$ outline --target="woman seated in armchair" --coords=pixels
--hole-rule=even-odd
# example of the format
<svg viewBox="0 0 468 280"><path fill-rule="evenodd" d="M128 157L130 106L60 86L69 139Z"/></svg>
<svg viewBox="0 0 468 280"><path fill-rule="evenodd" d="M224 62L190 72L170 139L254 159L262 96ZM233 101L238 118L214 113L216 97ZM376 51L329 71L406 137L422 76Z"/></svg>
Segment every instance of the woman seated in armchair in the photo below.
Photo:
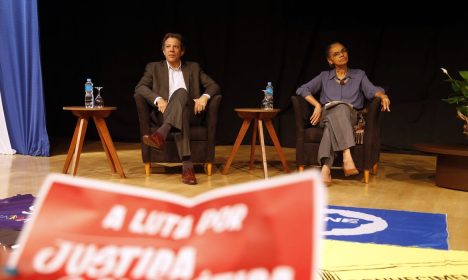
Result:
<svg viewBox="0 0 468 280"><path fill-rule="evenodd" d="M296 93L301 96L309 103L314 106L314 110L310 118L311 125L319 125L324 128L323 136L320 143L318 154L318 162L322 167L321 172L324 183L328 185L331 184L331 169L335 156L335 152L343 152L343 169L345 176L357 175L359 172L356 168L350 150L356 144L353 130L353 126L357 124L357 111L364 107L364 99L371 100L376 96L381 99L381 111L390 111L390 100L382 88L373 85L366 76L365 72L359 69L353 69L348 67L348 52L345 46L338 42L328 45L326 52L326 57L329 64L332 69L327 71L323 71L307 83L302 85L297 89ZM313 95L320 93L319 102ZM334 106L324 105L338 103Z"/></svg>

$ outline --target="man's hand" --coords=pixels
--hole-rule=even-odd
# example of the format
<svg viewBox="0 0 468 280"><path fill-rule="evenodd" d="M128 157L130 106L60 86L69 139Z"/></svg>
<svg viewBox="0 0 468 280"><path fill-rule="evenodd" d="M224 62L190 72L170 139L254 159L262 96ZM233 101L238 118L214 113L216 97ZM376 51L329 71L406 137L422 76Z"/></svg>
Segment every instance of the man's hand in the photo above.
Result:
<svg viewBox="0 0 468 280"><path fill-rule="evenodd" d="M200 98L196 99L194 99L194 112L195 114L199 114L200 113L206 109L206 105L208 101L208 97L204 95L203 94Z"/></svg>
<svg viewBox="0 0 468 280"><path fill-rule="evenodd" d="M157 100L157 105L158 109L161 113L165 113L164 112L166 108L168 103L167 102L167 101L162 98L159 98L158 102Z"/></svg>
<svg viewBox="0 0 468 280"><path fill-rule="evenodd" d="M314 107L314 110L310 118L310 121L312 125L315 125L320 121L322 108L320 105Z"/></svg>

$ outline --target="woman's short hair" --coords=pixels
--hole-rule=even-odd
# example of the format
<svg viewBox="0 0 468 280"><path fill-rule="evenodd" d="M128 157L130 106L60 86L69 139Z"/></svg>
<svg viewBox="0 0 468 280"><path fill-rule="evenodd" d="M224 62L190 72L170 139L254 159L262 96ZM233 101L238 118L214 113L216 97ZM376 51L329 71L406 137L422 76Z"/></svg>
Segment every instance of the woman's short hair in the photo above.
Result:
<svg viewBox="0 0 468 280"><path fill-rule="evenodd" d="M339 44L343 46L344 47L346 46L342 43L338 41L336 41L331 43L326 47L326 52L325 54L327 59L329 58L330 54L331 53L329 53L332 46L332 45ZM332 68L334 68L334 65L329 63L329 66Z"/></svg>

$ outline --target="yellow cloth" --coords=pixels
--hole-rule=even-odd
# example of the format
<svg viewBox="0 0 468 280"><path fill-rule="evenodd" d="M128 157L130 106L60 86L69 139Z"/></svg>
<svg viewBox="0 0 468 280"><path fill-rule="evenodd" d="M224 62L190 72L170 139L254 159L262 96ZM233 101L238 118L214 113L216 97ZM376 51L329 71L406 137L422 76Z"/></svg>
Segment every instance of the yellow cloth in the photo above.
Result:
<svg viewBox="0 0 468 280"><path fill-rule="evenodd" d="M349 279L358 280L383 280L387 279L402 280L438 280L442 279L453 280L468 279L468 251L452 251L406 247L349 242L330 240L324 240L319 274L324 279L331 280L336 279L345 280Z"/></svg>

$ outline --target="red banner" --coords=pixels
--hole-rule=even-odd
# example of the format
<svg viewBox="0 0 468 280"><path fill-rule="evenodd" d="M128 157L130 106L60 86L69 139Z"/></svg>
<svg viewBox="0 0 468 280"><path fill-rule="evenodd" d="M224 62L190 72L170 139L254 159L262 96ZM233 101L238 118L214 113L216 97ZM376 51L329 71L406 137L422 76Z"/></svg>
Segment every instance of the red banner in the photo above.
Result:
<svg viewBox="0 0 468 280"><path fill-rule="evenodd" d="M301 174L289 175L210 191L191 199L154 190L55 174L47 178L35 203L36 211L25 227L19 239L20 246L10 259L8 265L17 269L19 279L157 279L238 280L245 279L266 280L313 279L317 264L319 234L323 227L324 189L316 172L306 172Z"/></svg>

